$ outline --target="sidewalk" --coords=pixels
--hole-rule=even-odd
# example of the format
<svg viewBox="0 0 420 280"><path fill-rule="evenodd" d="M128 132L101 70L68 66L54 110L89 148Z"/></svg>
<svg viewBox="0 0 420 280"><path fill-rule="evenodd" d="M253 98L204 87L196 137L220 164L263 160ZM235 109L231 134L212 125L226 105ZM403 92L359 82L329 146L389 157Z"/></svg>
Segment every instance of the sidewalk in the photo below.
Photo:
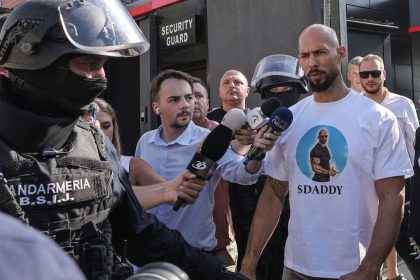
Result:
<svg viewBox="0 0 420 280"><path fill-rule="evenodd" d="M409 271L407 267L403 261L399 261L401 262L398 262L398 270L400 274L404 274L405 278L408 280L414 280L414 279ZM381 273L382 273L383 279L387 279L386 276L386 269L387 268L383 269Z"/></svg>

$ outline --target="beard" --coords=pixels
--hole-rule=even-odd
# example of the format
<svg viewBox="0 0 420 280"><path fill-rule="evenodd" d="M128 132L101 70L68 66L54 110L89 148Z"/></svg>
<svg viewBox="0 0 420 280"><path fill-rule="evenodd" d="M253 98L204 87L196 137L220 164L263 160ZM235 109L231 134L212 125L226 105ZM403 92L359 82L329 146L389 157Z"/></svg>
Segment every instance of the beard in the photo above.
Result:
<svg viewBox="0 0 420 280"><path fill-rule="evenodd" d="M188 115L184 117L187 119L183 120L179 120L177 119L181 116L179 114L174 122L172 122L170 126L173 128L174 128L178 129L187 127L192 119L192 113L188 111L187 111L183 113Z"/></svg>
<svg viewBox="0 0 420 280"><path fill-rule="evenodd" d="M178 123L174 123L170 126L173 128L179 129L184 128L188 126L189 122L185 124Z"/></svg>
<svg viewBox="0 0 420 280"><path fill-rule="evenodd" d="M321 92L327 90L332 84L336 78L338 76L339 72L337 69L333 69L330 73L327 73L318 69L313 69L308 72L307 77L312 72L321 72L325 74L326 74L326 79L323 81L315 82L308 78L307 81L308 79L311 89L315 92Z"/></svg>
<svg viewBox="0 0 420 280"><path fill-rule="evenodd" d="M375 94L381 92L382 92L382 86L383 85L379 84L375 87L373 88L369 88L365 87L362 83L363 90L367 93L371 94Z"/></svg>

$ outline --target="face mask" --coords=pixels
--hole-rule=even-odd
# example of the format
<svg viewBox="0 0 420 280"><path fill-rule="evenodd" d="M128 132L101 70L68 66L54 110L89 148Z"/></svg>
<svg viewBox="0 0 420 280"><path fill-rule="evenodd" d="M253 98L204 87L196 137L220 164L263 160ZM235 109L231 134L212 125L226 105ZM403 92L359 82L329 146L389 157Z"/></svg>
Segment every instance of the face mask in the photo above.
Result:
<svg viewBox="0 0 420 280"><path fill-rule="evenodd" d="M107 86L107 79L97 79L85 78L76 74L69 70L65 79L61 86L63 93L64 98L69 101L77 107L81 108L89 104L98 96L106 90Z"/></svg>
<svg viewBox="0 0 420 280"><path fill-rule="evenodd" d="M16 87L14 96L12 98L18 106L27 108L33 112L43 115L52 115L62 117L77 117L84 113L83 108L88 105L107 88L107 80L85 78L76 74L69 70L67 66L71 56L65 56L46 68L37 70L25 70L11 69L10 72L24 80L23 87Z"/></svg>
<svg viewBox="0 0 420 280"><path fill-rule="evenodd" d="M265 99L267 99L273 97L277 98L281 103L283 107L290 107L298 102L300 95L301 94L297 93L295 89L293 89L291 90L279 93L274 93L269 90L265 90L264 100Z"/></svg>

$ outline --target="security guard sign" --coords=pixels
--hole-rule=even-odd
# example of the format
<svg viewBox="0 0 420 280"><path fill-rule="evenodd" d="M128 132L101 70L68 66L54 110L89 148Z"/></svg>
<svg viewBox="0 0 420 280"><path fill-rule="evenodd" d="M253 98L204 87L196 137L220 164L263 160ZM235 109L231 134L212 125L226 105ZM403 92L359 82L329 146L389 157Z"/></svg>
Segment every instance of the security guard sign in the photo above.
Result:
<svg viewBox="0 0 420 280"><path fill-rule="evenodd" d="M159 27L159 33L160 43L161 49L167 49L180 46L196 43L196 16L191 16L191 17L180 19L174 22L162 23Z"/></svg>

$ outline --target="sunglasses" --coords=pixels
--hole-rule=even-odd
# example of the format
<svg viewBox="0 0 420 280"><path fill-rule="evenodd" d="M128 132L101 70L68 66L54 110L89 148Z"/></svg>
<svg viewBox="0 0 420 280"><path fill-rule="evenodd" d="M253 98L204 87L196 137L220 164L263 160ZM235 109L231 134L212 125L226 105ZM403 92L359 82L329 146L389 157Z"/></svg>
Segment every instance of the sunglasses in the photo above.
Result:
<svg viewBox="0 0 420 280"><path fill-rule="evenodd" d="M365 71L359 72L359 74L360 78L365 79L369 78L369 74L370 75L374 78L379 78L381 76L382 72L381 70L375 70L371 71Z"/></svg>

